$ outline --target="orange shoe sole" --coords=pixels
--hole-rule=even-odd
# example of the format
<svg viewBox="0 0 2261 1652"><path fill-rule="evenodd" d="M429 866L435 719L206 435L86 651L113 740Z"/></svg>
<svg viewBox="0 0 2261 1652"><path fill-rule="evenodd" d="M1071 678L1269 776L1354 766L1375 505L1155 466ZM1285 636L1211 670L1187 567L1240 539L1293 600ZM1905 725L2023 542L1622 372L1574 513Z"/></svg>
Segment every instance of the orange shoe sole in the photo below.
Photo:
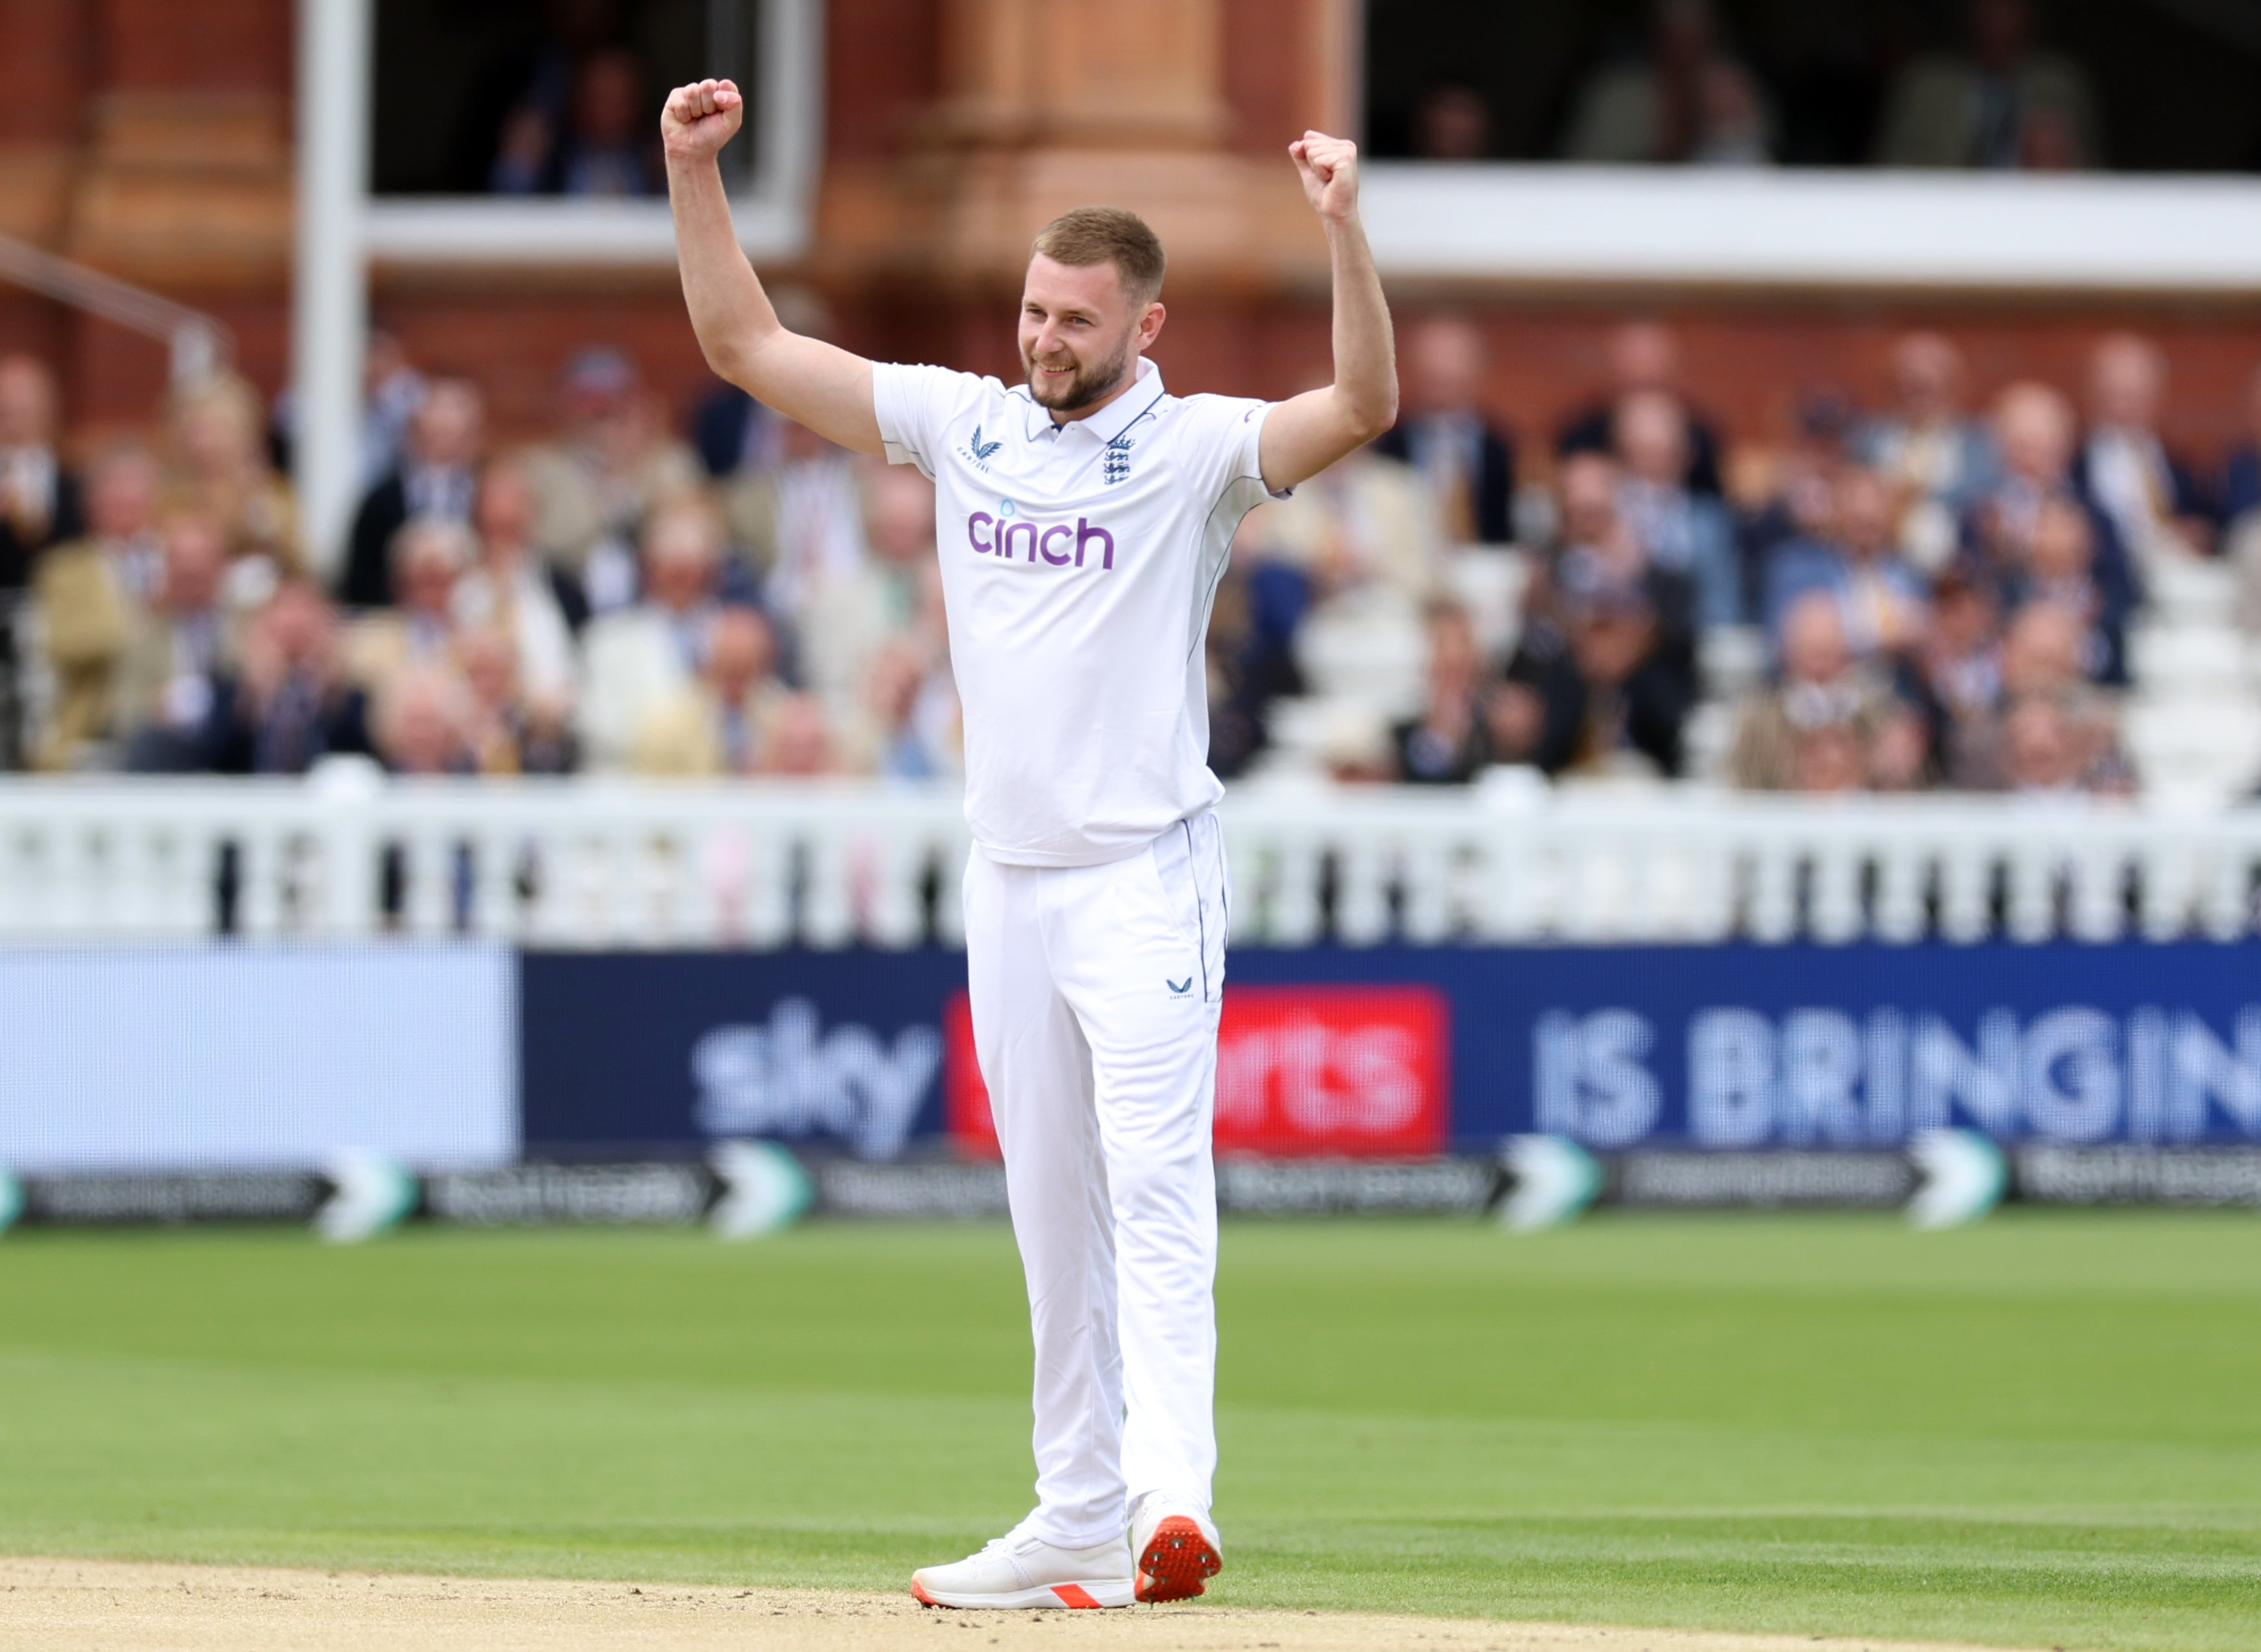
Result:
<svg viewBox="0 0 2261 1652"><path fill-rule="evenodd" d="M1194 1519L1179 1514L1162 1519L1138 1559L1133 1595L1138 1602L1148 1604L1198 1597L1205 1591L1205 1580L1217 1575L1222 1567L1221 1556Z"/></svg>

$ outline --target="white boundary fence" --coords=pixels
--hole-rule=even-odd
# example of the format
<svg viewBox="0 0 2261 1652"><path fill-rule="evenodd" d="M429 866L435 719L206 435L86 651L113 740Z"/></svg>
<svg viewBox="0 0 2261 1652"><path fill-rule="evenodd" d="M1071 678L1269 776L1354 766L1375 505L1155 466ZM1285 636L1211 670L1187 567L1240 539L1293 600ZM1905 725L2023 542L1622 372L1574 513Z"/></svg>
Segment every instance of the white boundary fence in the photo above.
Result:
<svg viewBox="0 0 2261 1652"><path fill-rule="evenodd" d="M700 785L597 780L394 782L351 760L305 780L43 779L0 781L0 942L188 939L226 928L248 936L469 935L556 948L902 945L959 938L956 881L968 844L955 791L846 782ZM1934 797L1828 801L1671 789L1550 789L1511 774L1467 791L1245 786L1224 805L1238 942L1291 945L1317 943L1851 941L2241 938L2261 928L2261 808L2176 814L2135 805Z"/></svg>

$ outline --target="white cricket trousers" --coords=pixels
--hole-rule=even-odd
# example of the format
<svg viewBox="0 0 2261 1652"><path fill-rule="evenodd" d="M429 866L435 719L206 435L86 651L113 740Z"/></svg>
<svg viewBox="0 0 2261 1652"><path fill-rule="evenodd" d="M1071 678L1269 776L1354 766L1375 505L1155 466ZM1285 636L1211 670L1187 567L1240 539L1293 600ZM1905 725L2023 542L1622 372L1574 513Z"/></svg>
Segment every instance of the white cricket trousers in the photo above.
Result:
<svg viewBox="0 0 2261 1652"><path fill-rule="evenodd" d="M1038 1504L1029 1529L1059 1547L1081 1548L1121 1538L1134 1500L1157 1490L1209 1502L1216 1456L1213 1416L1217 1221L1211 1131L1228 898L1222 833L1213 813L1202 814L1124 859L1080 868L1030 868L1001 865L974 851L965 878L965 937L973 1036L1004 1159L1013 1225L1025 1269L1034 1344L1033 1440Z"/></svg>

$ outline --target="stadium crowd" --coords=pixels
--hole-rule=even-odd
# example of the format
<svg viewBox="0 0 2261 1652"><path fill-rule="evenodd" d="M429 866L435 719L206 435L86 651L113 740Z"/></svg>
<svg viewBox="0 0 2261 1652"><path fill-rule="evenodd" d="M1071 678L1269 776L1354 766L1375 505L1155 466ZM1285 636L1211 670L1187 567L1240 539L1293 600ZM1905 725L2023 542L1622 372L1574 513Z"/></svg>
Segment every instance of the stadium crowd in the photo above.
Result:
<svg viewBox="0 0 2261 1652"><path fill-rule="evenodd" d="M1682 382L1671 333L1641 321L1614 334L1608 391L1538 442L1486 415L1484 341L1466 319L1437 313L1402 327L1406 414L1395 432L1246 521L1217 600L1209 650L1213 764L1224 775L1310 767L1350 780L1461 784L1496 764L1529 765L1550 775L1709 772L1747 789L2125 792L2137 782L2114 722L2146 573L2165 560L2222 557L2261 580L2261 380L2250 439L2203 472L2158 438L2164 358L2139 336L2100 339L2079 394L2024 380L1973 406L1956 347L1927 332L1898 341L1886 394L1865 410L1835 390L1805 393L1787 442L1732 441ZM592 347L564 366L554 431L528 446L492 445L477 384L419 370L382 336L370 352L364 493L335 577L318 580L305 555L269 410L245 380L221 376L171 399L158 438L107 442L75 467L58 443L53 378L29 356L0 360L0 584L15 605L4 683L17 767L296 774L328 753L370 752L398 773L947 776L958 766L958 732L925 480L842 452L724 389L678 430L625 356ZM1766 667L1712 758L1690 748L1715 640L1762 637Z"/></svg>

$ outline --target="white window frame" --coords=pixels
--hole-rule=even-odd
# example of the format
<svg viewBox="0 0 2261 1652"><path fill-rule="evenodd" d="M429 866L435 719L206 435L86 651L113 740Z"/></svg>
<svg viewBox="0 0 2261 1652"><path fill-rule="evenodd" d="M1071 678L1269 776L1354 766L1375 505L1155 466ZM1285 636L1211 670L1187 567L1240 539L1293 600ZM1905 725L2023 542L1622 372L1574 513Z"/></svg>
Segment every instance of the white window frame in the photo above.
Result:
<svg viewBox="0 0 2261 1652"><path fill-rule="evenodd" d="M387 264L513 265L568 262L586 265L672 265L675 255L670 212L664 200L602 200L490 196L371 197L363 183L362 241L370 259ZM791 261L806 254L811 235L813 198L822 141L823 0L759 0L757 11L759 83L752 101L757 128L753 176L731 198L740 242L751 258Z"/></svg>
<svg viewBox="0 0 2261 1652"><path fill-rule="evenodd" d="M1407 281L1724 287L2150 294L2250 293L2261 289L2261 179L2209 176L2053 175L1847 169L1687 168L1371 162L1362 181L1362 212L1383 275Z"/></svg>

